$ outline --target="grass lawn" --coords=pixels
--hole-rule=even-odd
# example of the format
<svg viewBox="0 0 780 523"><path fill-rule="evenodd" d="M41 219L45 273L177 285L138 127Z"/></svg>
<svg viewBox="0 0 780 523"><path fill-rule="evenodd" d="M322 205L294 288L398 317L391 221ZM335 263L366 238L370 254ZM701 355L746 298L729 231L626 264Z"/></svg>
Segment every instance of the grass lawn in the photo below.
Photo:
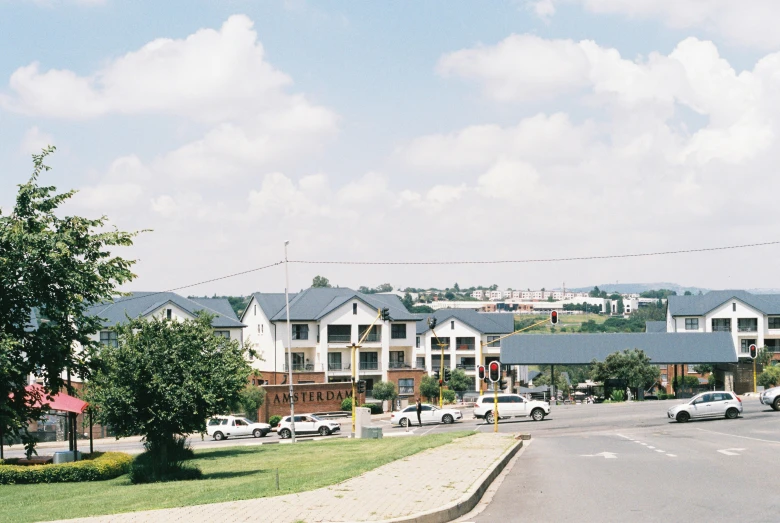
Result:
<svg viewBox="0 0 780 523"><path fill-rule="evenodd" d="M562 314L558 315L559 323L556 329L556 333L561 333L561 328L566 328L567 332L575 332L579 330L580 326L590 320L598 324L603 323L611 316L588 313L590 314ZM532 329L519 334L551 334L551 326L548 322L534 329ZM535 322L549 319L549 315L515 315L515 319L524 320L531 320Z"/></svg>
<svg viewBox="0 0 780 523"><path fill-rule="evenodd" d="M201 469L205 475L203 480L137 485L132 485L126 476L107 481L95 482L24 485L4 485L0 487L0 522L20 522L62 519L265 497L311 490L340 482L387 463L471 434L468 430L417 437L400 437L366 440L335 439L330 441L248 447L231 447L195 451L196 458L190 462ZM276 487L277 468L279 476L279 491Z"/></svg>

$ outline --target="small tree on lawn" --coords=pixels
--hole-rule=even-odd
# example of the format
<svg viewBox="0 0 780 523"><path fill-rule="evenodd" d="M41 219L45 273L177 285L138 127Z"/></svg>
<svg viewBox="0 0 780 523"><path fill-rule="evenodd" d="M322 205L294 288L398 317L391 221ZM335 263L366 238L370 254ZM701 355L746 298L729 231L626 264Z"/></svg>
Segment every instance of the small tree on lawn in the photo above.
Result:
<svg viewBox="0 0 780 523"><path fill-rule="evenodd" d="M261 387L248 383L240 390L236 402L232 405L230 410L234 412L243 412L250 421L257 421L258 417L258 411L264 402L266 395L266 391Z"/></svg>
<svg viewBox="0 0 780 523"><path fill-rule="evenodd" d="M203 314L193 320L181 321L135 319L116 327L118 347L105 346L101 351L99 368L89 384L88 400L97 406L97 417L100 422L113 428L117 437L141 434L145 439L148 458L145 463L152 468L144 478L131 473L133 481L157 481L176 478L180 469L180 451L185 434L204 431L206 419L210 416L225 411L239 399L239 392L246 384L250 369L243 356L243 350L237 341L214 335L210 316Z"/></svg>
<svg viewBox="0 0 780 523"><path fill-rule="evenodd" d="M431 402L438 399L439 395L439 382L434 377L430 376L423 376L420 387L420 395L428 399L429 402Z"/></svg>
<svg viewBox="0 0 780 523"><path fill-rule="evenodd" d="M658 380L660 373L659 368L653 364L644 352L638 349L627 349L621 352L616 352L608 355L603 362L593 361L591 365L591 378L595 381L602 381L613 378L626 380L629 386L647 388Z"/></svg>
<svg viewBox="0 0 780 523"><path fill-rule="evenodd" d="M395 383L388 381L387 382L379 381L373 385L373 398L382 402L386 400L389 402L391 413L393 409L393 401L397 395Z"/></svg>
<svg viewBox="0 0 780 523"><path fill-rule="evenodd" d="M757 380L757 384L762 386L766 388L777 386L780 382L780 365L776 366L772 366L766 367L762 373L758 376Z"/></svg>
<svg viewBox="0 0 780 523"><path fill-rule="evenodd" d="M454 369L451 373L451 377L447 387L456 392L462 399L462 394L464 391L471 390L474 386L474 379L467 376L463 369Z"/></svg>

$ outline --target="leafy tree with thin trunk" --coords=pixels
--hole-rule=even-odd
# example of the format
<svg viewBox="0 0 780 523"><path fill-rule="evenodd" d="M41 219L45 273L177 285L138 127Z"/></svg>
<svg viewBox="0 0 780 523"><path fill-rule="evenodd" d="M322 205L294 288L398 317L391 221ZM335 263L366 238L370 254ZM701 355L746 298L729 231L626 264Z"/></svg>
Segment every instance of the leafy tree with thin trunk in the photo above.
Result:
<svg viewBox="0 0 780 523"><path fill-rule="evenodd" d="M647 388L658 380L660 373L659 368L652 363L649 357L640 349L627 349L621 352L616 352L608 355L602 363L594 359L591 364L591 378L596 381L602 381L613 378L625 380L630 386Z"/></svg>
<svg viewBox="0 0 780 523"><path fill-rule="evenodd" d="M105 346L101 351L99 367L89 384L87 399L97 407L97 418L103 424L113 428L117 437L140 434L144 437L151 464L156 466L144 480L155 481L178 478L175 451L186 434L205 431L207 418L227 410L241 398L239 393L246 384L250 369L243 356L243 350L238 341L214 335L211 316L202 313L195 320L173 321L162 319L135 319L116 327L118 347Z"/></svg>
<svg viewBox="0 0 780 523"><path fill-rule="evenodd" d="M468 377L462 369L454 369L451 373L451 378L448 383L448 387L462 397L462 393L468 390L472 390L474 387L474 378Z"/></svg>
<svg viewBox="0 0 780 523"><path fill-rule="evenodd" d="M101 319L86 314L87 307L112 298L119 286L132 280L135 276L130 269L134 262L117 256L118 247L131 246L135 234L107 228L107 217L92 219L76 216L62 216L59 207L73 196L77 191L58 193L56 187L38 185L38 179L50 168L44 164L45 158L56 150L52 145L33 157L33 172L29 180L19 186L14 207L6 214L0 208L0 435L25 427L27 422L40 417L41 409L31 407L31 400L45 398L31 398L25 389L31 374L42 379L45 394L56 394L68 383L67 375L88 378L92 368L90 363L99 344L91 339L101 328ZM37 326L30 321L33 314L40 320Z"/></svg>
<svg viewBox="0 0 780 523"><path fill-rule="evenodd" d="M423 376L420 387L420 395L426 398L430 402L438 400L439 394L439 382L432 376Z"/></svg>
<svg viewBox="0 0 780 523"><path fill-rule="evenodd" d="M387 381L380 381L374 384L372 394L375 399L381 401L389 400L390 409L392 412L392 402L397 395L395 383Z"/></svg>

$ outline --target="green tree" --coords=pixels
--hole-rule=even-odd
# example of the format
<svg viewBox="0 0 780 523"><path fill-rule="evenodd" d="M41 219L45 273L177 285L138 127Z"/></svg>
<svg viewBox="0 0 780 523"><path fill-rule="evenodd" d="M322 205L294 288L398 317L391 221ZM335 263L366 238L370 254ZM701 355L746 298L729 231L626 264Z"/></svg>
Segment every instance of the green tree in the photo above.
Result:
<svg viewBox="0 0 780 523"><path fill-rule="evenodd" d="M103 347L100 354L100 365L89 384L88 401L97 407L97 416L102 425L111 426L117 437L141 434L145 439L149 461L160 465L151 479L165 478L174 468L176 443L187 434L204 431L206 419L210 416L225 411L240 400L240 392L246 384L250 369L243 356L243 350L238 341L214 335L210 315L201 314L194 320L180 321L135 319L116 327L118 345Z"/></svg>
<svg viewBox="0 0 780 523"><path fill-rule="evenodd" d="M231 406L232 412L243 412L250 421L257 421L258 417L258 411L264 402L266 395L266 391L261 387L247 383L239 393L237 399Z"/></svg>
<svg viewBox="0 0 780 523"><path fill-rule="evenodd" d="M449 291L444 294L445 299L450 300L450 301L455 299L455 295L453 292Z"/></svg>
<svg viewBox="0 0 780 523"><path fill-rule="evenodd" d="M439 394L439 382L432 376L423 376L420 387L420 395L427 398L428 402L432 402L438 400Z"/></svg>
<svg viewBox="0 0 780 523"><path fill-rule="evenodd" d="M599 286L594 286L594 288L589 292L589 296L592 297L599 297L601 296L601 292L598 287Z"/></svg>
<svg viewBox="0 0 780 523"><path fill-rule="evenodd" d="M311 287L316 288L328 288L332 287L328 279L322 276L318 275L313 278Z"/></svg>
<svg viewBox="0 0 780 523"><path fill-rule="evenodd" d="M780 365L766 367L762 373L758 376L757 380L757 384L762 386L766 388L777 386L780 382Z"/></svg>
<svg viewBox="0 0 780 523"><path fill-rule="evenodd" d="M38 186L38 178L50 168L44 164L45 158L56 149L50 146L33 157L33 173L27 182L20 185L14 206L9 213L0 213L0 435L26 427L27 422L40 418L41 409L32 407L25 387L31 374L41 378L45 392L55 394L67 384L67 375L89 378L93 356L100 345L90 338L101 329L101 319L85 314L89 306L111 299L119 285L131 281L135 276L130 269L134 262L117 256L118 247L131 246L135 233L122 232L109 228L107 217L92 219L76 216L64 216L59 207L73 196L77 191L57 193L54 186ZM35 329L30 323L32 312L46 320ZM79 344L82 350L72 350Z"/></svg>
<svg viewBox="0 0 780 523"><path fill-rule="evenodd" d="M451 373L451 378L448 384L449 388L457 393L462 399L462 393L468 390L472 390L474 387L474 378L466 375L463 369L454 369Z"/></svg>
<svg viewBox="0 0 780 523"><path fill-rule="evenodd" d="M764 366L768 366L773 358L773 353L767 350L766 347L761 347L758 351L756 359L756 363L760 364Z"/></svg>
<svg viewBox="0 0 780 523"><path fill-rule="evenodd" d="M691 291L687 290L684 292L684 296L691 296L694 294Z"/></svg>
<svg viewBox="0 0 780 523"><path fill-rule="evenodd" d="M591 378L595 381L602 381L613 378L626 380L629 385L646 388L656 382L661 374L657 366L651 363L644 351L637 349L627 349L621 352L616 352L608 355L603 362L599 362L594 359L591 364Z"/></svg>
<svg viewBox="0 0 780 523"><path fill-rule="evenodd" d="M460 292L460 288L457 282L456 282L453 287L453 290L456 292Z"/></svg>
<svg viewBox="0 0 780 523"><path fill-rule="evenodd" d="M703 375L708 373L712 373L713 371L713 366L710 364L700 364L694 366L694 370L695 372Z"/></svg>
<svg viewBox="0 0 780 523"><path fill-rule="evenodd" d="M383 293L390 292L394 289L392 285L388 283L385 283L378 286L374 289L375 293Z"/></svg>
<svg viewBox="0 0 780 523"><path fill-rule="evenodd" d="M390 411L393 411L393 400L397 397L397 393L395 383L388 381L386 382L380 381L373 384L373 396L376 400L383 401L388 401L390 406Z"/></svg>

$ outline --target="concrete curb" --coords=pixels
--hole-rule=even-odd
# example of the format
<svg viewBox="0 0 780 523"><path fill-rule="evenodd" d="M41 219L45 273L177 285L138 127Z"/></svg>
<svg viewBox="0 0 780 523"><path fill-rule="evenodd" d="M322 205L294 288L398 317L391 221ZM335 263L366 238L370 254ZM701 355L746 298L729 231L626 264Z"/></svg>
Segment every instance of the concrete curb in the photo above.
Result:
<svg viewBox="0 0 780 523"><path fill-rule="evenodd" d="M485 471L477 480L472 488L457 501L430 511L388 520L382 520L382 523L447 523L469 513L479 502L491 484L523 446L523 440L530 439L530 435L525 435L517 440L493 465L490 469Z"/></svg>

